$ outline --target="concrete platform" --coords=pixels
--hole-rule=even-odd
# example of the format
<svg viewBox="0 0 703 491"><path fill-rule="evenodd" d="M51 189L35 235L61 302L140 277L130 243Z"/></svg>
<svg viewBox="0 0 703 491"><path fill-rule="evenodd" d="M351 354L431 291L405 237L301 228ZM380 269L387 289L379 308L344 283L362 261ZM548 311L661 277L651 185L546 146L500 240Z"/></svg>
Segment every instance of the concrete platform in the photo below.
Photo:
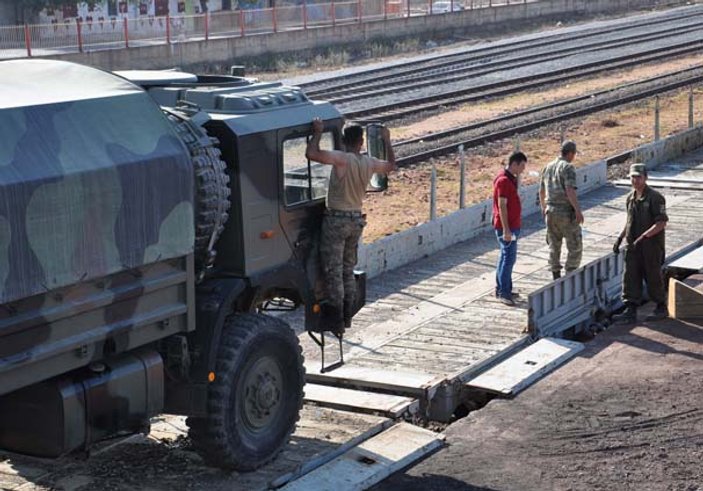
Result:
<svg viewBox="0 0 703 491"><path fill-rule="evenodd" d="M412 468L383 482L372 489L378 491L573 490L703 490L703 328L671 320L639 324L635 327L615 327L597 336L575 359L511 400L495 399L485 407L453 425L446 430L448 447Z"/></svg>

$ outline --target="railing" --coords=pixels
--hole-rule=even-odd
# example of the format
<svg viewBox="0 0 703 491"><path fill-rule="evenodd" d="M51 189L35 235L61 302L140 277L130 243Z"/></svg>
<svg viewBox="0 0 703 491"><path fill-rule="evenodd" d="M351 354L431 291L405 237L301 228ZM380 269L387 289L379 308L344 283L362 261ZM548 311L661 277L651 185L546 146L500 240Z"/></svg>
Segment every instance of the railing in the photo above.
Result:
<svg viewBox="0 0 703 491"><path fill-rule="evenodd" d="M303 3L299 5L276 6L262 9L225 11L194 15L162 16L144 16L137 18L116 17L87 21L76 17L59 23L12 26L0 26L0 58L16 58L123 48L198 40L265 34L291 30L308 29L341 24L357 23L415 16L455 14L460 11L537 2L541 0L332 0L325 3Z"/></svg>

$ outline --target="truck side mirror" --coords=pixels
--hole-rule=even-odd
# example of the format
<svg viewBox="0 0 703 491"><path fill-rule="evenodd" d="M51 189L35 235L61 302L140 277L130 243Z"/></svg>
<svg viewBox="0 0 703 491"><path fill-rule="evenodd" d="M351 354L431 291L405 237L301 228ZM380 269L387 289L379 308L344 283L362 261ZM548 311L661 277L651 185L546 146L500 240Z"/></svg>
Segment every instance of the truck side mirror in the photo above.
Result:
<svg viewBox="0 0 703 491"><path fill-rule="evenodd" d="M368 155L383 160L387 160L387 151L384 140L381 135L381 130L385 127L380 122L369 123L366 127L366 136ZM368 188L367 186L367 192L381 192L387 190L388 186L388 178L386 174L376 173L372 175Z"/></svg>

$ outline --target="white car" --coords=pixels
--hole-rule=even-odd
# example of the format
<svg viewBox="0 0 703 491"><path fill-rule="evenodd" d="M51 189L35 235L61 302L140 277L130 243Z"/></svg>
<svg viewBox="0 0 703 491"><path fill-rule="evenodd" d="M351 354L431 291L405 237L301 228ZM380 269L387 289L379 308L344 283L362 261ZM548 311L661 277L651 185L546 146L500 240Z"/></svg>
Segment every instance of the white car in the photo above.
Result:
<svg viewBox="0 0 703 491"><path fill-rule="evenodd" d="M453 2L445 0L442 0L433 2L432 7L432 14L443 13L448 13L452 11L460 11L464 10L464 6L458 1Z"/></svg>

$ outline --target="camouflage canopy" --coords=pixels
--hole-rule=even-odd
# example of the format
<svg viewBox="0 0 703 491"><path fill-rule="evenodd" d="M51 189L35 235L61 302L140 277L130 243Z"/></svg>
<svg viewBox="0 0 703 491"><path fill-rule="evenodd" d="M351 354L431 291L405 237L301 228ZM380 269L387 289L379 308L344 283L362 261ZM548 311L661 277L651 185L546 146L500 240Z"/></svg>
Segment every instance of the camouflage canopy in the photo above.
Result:
<svg viewBox="0 0 703 491"><path fill-rule="evenodd" d="M0 236L0 304L68 285L164 259L185 255L192 251L194 238L193 211L193 175L188 152L158 107L144 91L132 84L109 73L70 63L45 60L0 61Z"/></svg>

